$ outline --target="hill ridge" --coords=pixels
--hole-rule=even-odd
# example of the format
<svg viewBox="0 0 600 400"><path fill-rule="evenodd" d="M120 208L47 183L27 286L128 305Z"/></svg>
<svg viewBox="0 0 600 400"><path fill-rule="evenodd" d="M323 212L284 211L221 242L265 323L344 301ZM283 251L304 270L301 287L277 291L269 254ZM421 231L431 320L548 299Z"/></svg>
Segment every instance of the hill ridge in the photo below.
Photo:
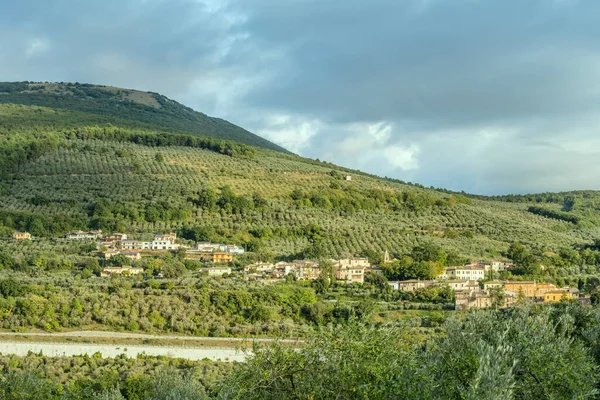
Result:
<svg viewBox="0 0 600 400"><path fill-rule="evenodd" d="M131 121L131 128L142 123L173 132L197 134L203 136L232 141L285 153L291 153L286 149L224 119L207 115L156 92L135 90L103 85L74 83L27 82L0 82L0 104L12 104L31 105L85 112L103 116L109 124L112 118L119 119L122 126L122 120Z"/></svg>

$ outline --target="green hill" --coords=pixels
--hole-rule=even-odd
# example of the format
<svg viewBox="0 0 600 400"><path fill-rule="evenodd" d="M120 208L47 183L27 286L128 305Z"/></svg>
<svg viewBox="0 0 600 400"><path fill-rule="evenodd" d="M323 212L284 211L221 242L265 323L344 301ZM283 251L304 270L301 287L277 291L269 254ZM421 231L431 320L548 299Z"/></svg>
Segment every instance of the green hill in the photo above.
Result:
<svg viewBox="0 0 600 400"><path fill-rule="evenodd" d="M95 123L99 121L125 127L198 134L204 136L233 141L283 152L287 150L225 120L208 116L184 106L160 94L107 86L73 83L52 83L0 82L0 104L17 104L41 106L87 113L79 122ZM61 121L64 127L65 122Z"/></svg>
<svg viewBox="0 0 600 400"><path fill-rule="evenodd" d="M205 137L185 131L167 132L164 121L147 119L147 112L166 99L159 95L128 91L118 95L129 100L116 101L113 95L108 100L78 99L79 94L50 94L52 85L42 85L42 93L31 96L18 88L0 98L0 116L0 233L7 237L14 230L28 230L36 237L51 238L73 229L101 228L106 231L126 231L132 234L176 230L189 239L233 242L243 244L263 258L334 257L365 255L376 257L388 250L393 256L414 255L415 247L430 246L443 252L422 256L425 261L440 261L448 264L472 260L504 258L511 242L522 242L540 261L568 268L578 263L595 266L587 273L595 273L600 260L594 241L600 237L599 220L600 195L594 191L489 198L430 189L390 179L385 179L262 147ZM26 99L48 101L48 106L15 104L8 102ZM578 258L567 263L553 257L575 250ZM42 240L31 244L40 251L51 251L51 245ZM85 85L58 85L56 90L84 90ZM11 250L17 254L32 251L13 243ZM102 87L90 87L97 92L109 90ZM593 252L584 261L583 251Z"/></svg>

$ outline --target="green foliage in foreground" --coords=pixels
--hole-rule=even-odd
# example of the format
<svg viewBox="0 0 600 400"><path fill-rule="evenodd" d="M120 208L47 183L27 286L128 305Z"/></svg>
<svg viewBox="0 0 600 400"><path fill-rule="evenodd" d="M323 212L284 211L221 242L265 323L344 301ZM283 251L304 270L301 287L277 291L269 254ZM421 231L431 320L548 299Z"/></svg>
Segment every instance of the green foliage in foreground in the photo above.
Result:
<svg viewBox="0 0 600 400"><path fill-rule="evenodd" d="M151 379L136 374L124 378L118 373L68 380L70 371L63 369L69 383L62 384L51 359L45 359L41 365L38 355L32 364L40 366L36 372L24 366L25 362L16 357L0 358L3 373L0 379L0 399L83 399L90 398L113 399L242 399L246 400L327 399L497 399L598 399L598 374L600 363L600 312L575 305L470 313L446 322L442 329L424 342L418 340L408 327L376 327L357 323L324 329L311 337L302 349L294 350L277 343L263 346L256 345L245 363L236 364L232 371L217 382L207 386L203 372L189 373L195 363L175 369L150 369ZM86 363L80 356L74 365ZM133 376L141 377L139 386ZM123 358L116 363L127 363Z"/></svg>
<svg viewBox="0 0 600 400"><path fill-rule="evenodd" d="M255 353L246 363L241 365L223 385L219 394L221 399L387 399L396 398L419 399L536 399L597 398L597 383L600 316L578 306L567 306L566 308L520 309L497 312L479 312L467 315L463 320L453 319L446 323L443 334L432 338L424 345L411 346L403 329L380 328L357 325L323 331L311 339L306 347L297 352L277 345L265 348L256 348Z"/></svg>

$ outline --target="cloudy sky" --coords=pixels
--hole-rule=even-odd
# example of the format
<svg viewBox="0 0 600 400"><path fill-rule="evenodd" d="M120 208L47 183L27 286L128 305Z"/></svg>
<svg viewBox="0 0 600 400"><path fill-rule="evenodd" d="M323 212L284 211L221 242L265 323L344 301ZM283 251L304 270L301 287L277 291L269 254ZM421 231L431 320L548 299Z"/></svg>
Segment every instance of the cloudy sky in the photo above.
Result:
<svg viewBox="0 0 600 400"><path fill-rule="evenodd" d="M73 81L105 84L160 92L195 109L230 120L301 155L426 185L486 194L535 192L580 189L600 189L600 99L600 1L594 0L120 0L18 0L3 5L0 15L0 80Z"/></svg>

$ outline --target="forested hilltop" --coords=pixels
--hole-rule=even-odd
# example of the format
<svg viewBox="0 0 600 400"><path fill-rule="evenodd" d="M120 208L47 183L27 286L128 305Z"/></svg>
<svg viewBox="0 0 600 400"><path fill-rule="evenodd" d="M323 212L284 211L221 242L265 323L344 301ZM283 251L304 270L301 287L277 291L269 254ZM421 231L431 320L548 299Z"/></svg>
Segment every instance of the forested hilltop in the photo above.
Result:
<svg viewBox="0 0 600 400"><path fill-rule="evenodd" d="M223 119L211 117L187 107L158 93L140 91L109 86L73 83L23 82L0 82L0 104L17 104L41 106L87 113L78 115L79 119L75 121L62 118L55 126L79 126L83 124L111 123L123 127L149 129L162 131L191 133L214 138L233 141L283 152L287 150ZM35 118L30 123L35 124Z"/></svg>

